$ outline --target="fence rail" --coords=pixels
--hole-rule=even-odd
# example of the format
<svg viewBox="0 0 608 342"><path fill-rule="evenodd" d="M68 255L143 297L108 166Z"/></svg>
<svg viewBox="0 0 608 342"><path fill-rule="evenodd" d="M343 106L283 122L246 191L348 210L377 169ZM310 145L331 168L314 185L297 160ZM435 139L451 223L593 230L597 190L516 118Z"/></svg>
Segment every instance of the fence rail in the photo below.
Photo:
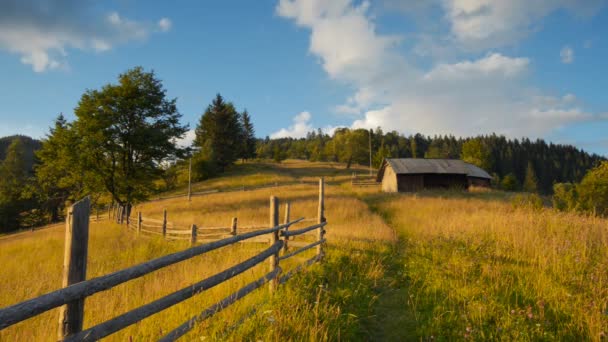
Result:
<svg viewBox="0 0 608 342"><path fill-rule="evenodd" d="M212 316L268 282L270 291L274 292L279 284L283 283L297 272L307 266L322 259L324 255L323 249L326 221L324 215L324 180L319 179L319 200L317 224L296 230L288 230L290 226L303 222L310 221L303 218L289 221L289 204L286 204L285 222L279 225L279 200L272 195L270 199L270 223L265 227L237 234L236 217L230 227L214 227L213 229L226 229L231 233L226 237L219 233L220 239L199 245L195 245L206 229L192 225L187 231L171 224L172 229L168 229L167 214L164 210L163 220L147 219L147 227L158 228L160 223L161 231L146 230L142 228L146 221L139 212L135 223L127 217L127 226L140 232L156 234L179 239L191 239L193 246L185 250L154 259L147 262L92 279L86 280L87 249L90 214L89 198L85 198L71 207L66 219L66 240L64 264L64 288L0 309L0 330L57 307L61 307L58 334L59 340L68 341L94 341L116 332L232 278L256 266L265 260L269 260L269 271L260 278L248 284L190 319L163 337L162 341L172 341L185 334L199 322ZM85 307L84 299L92 295L182 261L237 243L258 239L265 235L270 236L263 241L269 243L269 247L252 257L203 280L104 322L83 330L82 325ZM317 252L314 257L299 265L279 278L282 272L280 261L287 259L313 248L317 246ZM288 238L310 232L318 229L317 241L288 252ZM127 208L111 208L108 214L109 219L114 214L117 221L123 223Z"/></svg>

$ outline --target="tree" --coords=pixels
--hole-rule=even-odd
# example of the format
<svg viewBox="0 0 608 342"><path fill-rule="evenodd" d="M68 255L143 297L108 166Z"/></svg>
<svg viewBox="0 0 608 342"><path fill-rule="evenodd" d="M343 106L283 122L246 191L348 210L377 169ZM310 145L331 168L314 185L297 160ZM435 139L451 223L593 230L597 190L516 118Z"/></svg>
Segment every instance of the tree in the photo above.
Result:
<svg viewBox="0 0 608 342"><path fill-rule="evenodd" d="M590 170L584 177L577 189L579 200L580 209L592 213L603 216L608 216L608 161L604 161L597 167Z"/></svg>
<svg viewBox="0 0 608 342"><path fill-rule="evenodd" d="M558 210L563 211L570 211L576 209L578 200L577 192L575 184L570 183L556 183L553 188L554 193L552 199L553 207Z"/></svg>
<svg viewBox="0 0 608 342"><path fill-rule="evenodd" d="M490 158L491 156L491 152L481 139L471 139L462 144L461 159L464 161L470 163L479 167L485 170L490 170L491 164Z"/></svg>
<svg viewBox="0 0 608 342"><path fill-rule="evenodd" d="M528 192L535 193L538 191L538 181L533 167L531 162L528 162L528 165L526 171L523 187L524 191Z"/></svg>
<svg viewBox="0 0 608 342"><path fill-rule="evenodd" d="M76 201L86 193L93 190L99 190L101 183L91 181L96 179L95 175L85 169L78 149L78 140L72 125L67 122L61 113L55 121L54 127L51 128L46 138L42 142L42 148L35 153L39 161L35 168L37 193L45 211L50 214L51 221L58 221L63 206L67 200Z"/></svg>
<svg viewBox="0 0 608 342"><path fill-rule="evenodd" d="M519 185L516 177L512 174L508 174L502 179L501 184L501 186L503 190L510 191L514 191L518 189Z"/></svg>
<svg viewBox="0 0 608 342"><path fill-rule="evenodd" d="M187 126L180 125L179 120L181 116L176 107L176 99L167 99L161 82L153 72L146 72L140 67L136 67L118 76L118 84L107 84L100 90L89 90L84 93L75 111L77 119L74 123L77 139L74 144L79 149L80 157L84 159L84 170L90 170L100 178L104 187L118 204L125 205L147 198L153 186L153 181L159 178L162 171L160 166L162 162L181 156L183 149L178 148L176 141L187 131Z"/></svg>
<svg viewBox="0 0 608 342"><path fill-rule="evenodd" d="M229 102L225 102L221 95L217 94L215 98L201 117L198 125L195 131L196 137L194 143L202 157L201 159L209 161L216 165L220 171L224 171L227 166L232 164L238 159L241 146L242 128L240 122L239 115L233 104Z"/></svg>
<svg viewBox="0 0 608 342"><path fill-rule="evenodd" d="M253 124L251 121L251 118L246 109L240 116L242 131L242 145L241 158L245 160L251 159L255 158L256 154L256 143L255 132Z"/></svg>
<svg viewBox="0 0 608 342"><path fill-rule="evenodd" d="M0 164L0 231L9 231L19 228L19 213L24 210L24 201L22 193L27 184L28 176L25 159L25 152L24 147L20 138L15 138L8 147L5 159Z"/></svg>

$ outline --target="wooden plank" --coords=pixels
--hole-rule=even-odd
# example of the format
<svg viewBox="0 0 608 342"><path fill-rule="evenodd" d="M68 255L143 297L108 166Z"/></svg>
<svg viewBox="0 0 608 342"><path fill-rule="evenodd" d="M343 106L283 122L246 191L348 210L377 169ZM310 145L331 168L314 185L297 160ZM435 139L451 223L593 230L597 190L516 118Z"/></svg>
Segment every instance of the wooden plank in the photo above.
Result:
<svg viewBox="0 0 608 342"><path fill-rule="evenodd" d="M167 234L184 235L191 235L191 229L185 230L181 230L167 229L166 232Z"/></svg>
<svg viewBox="0 0 608 342"><path fill-rule="evenodd" d="M170 332L159 340L159 342L165 342L174 341L185 334L193 328L199 323L204 320L211 317L247 295L268 282L269 281L277 277L281 270L279 267L277 269L268 273L262 277L250 283L226 297L219 302L211 306Z"/></svg>
<svg viewBox="0 0 608 342"><path fill-rule="evenodd" d="M286 224L264 230L246 233L201 245L155 259L103 276L87 280L8 307L0 309L0 330L29 318L77 299L84 298L93 294L106 290L130 280L135 279L160 269L208 252L242 241L283 229L289 224L294 224L300 220L295 220Z"/></svg>
<svg viewBox="0 0 608 342"><path fill-rule="evenodd" d="M278 240L275 244L258 254L236 265L194 284L163 297L148 304L142 306L78 333L68 336L64 341L96 341L113 333L138 322L143 319L170 307L206 290L238 275L254 267L266 259L277 253L282 247L282 241Z"/></svg>
<svg viewBox="0 0 608 342"><path fill-rule="evenodd" d="M324 240L314 242L299 249L290 253L284 255L279 258L279 260L283 260L293 256L301 253L314 247L318 245L326 242L326 239L322 239Z"/></svg>
<svg viewBox="0 0 608 342"><path fill-rule="evenodd" d="M328 223L324 222L315 225L300 229L297 230L283 231L281 233L282 236L288 237L300 235L310 231L316 229L323 227Z"/></svg>
<svg viewBox="0 0 608 342"><path fill-rule="evenodd" d="M157 235L161 236L163 235L162 232L147 230L148 229L144 229L142 227L141 232Z"/></svg>
<svg viewBox="0 0 608 342"><path fill-rule="evenodd" d="M85 197L84 199L72 205L68 211L66 219L65 245L64 254L63 275L62 286L65 288L73 284L80 283L86 279L86 275L89 231L90 197ZM78 298L68 302L60 308L59 318L58 337L60 340L71 334L81 331L84 318L84 298Z"/></svg>

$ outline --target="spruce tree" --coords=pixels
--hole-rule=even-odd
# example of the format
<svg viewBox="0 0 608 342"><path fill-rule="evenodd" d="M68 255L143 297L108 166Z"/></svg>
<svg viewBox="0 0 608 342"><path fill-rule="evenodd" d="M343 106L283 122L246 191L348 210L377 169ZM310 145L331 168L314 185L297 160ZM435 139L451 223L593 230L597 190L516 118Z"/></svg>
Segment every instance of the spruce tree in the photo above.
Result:
<svg viewBox="0 0 608 342"><path fill-rule="evenodd" d="M255 158L256 150L256 143L255 132L253 124L246 108L240 116L241 121L242 133L242 142L241 158L244 160L252 159Z"/></svg>
<svg viewBox="0 0 608 342"><path fill-rule="evenodd" d="M212 163L217 166L220 171L224 171L226 167L235 162L239 157L239 153L242 149L241 139L243 130L240 121L240 116L232 103L224 101L223 97L218 93L215 98L201 117L198 125L195 131L196 137L194 143L195 147L199 150L200 159Z"/></svg>
<svg viewBox="0 0 608 342"><path fill-rule="evenodd" d="M538 181L533 167L531 162L528 162L528 165L526 171L523 187L524 191L528 192L535 193L538 191Z"/></svg>

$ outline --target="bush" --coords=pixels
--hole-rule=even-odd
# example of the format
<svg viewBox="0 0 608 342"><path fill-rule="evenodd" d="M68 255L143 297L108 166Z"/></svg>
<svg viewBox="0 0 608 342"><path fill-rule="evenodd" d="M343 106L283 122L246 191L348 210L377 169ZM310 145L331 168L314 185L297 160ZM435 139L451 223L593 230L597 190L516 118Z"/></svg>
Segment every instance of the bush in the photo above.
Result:
<svg viewBox="0 0 608 342"><path fill-rule="evenodd" d="M542 199L539 195L535 194L517 194L511 198L511 203L514 208L526 208L535 210L539 210L543 208L544 204Z"/></svg>
<svg viewBox="0 0 608 342"><path fill-rule="evenodd" d="M575 184L569 183L556 183L553 187L554 194L552 198L552 203L554 208L561 211L571 211L576 209L578 200L578 196Z"/></svg>
<svg viewBox="0 0 608 342"><path fill-rule="evenodd" d="M501 184L502 189L506 191L516 191L519 187L518 181L516 177L511 173L509 174L508 174L502 179Z"/></svg>
<svg viewBox="0 0 608 342"><path fill-rule="evenodd" d="M589 171L585 176L577 188L579 205L577 206L580 210L602 216L608 216L608 160L597 167Z"/></svg>

